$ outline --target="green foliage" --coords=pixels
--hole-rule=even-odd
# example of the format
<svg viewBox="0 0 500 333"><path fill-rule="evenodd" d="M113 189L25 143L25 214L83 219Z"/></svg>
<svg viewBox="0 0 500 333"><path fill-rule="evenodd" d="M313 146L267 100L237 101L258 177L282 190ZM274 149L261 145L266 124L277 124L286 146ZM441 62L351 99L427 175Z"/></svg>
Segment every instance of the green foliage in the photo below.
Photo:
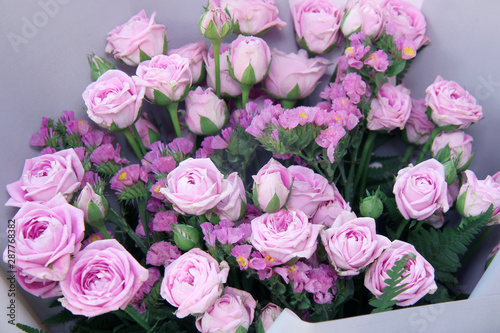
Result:
<svg viewBox="0 0 500 333"><path fill-rule="evenodd" d="M17 322L16 327L25 332L30 333L49 333L32 327L19 323L18 324Z"/></svg>
<svg viewBox="0 0 500 333"><path fill-rule="evenodd" d="M80 316L75 315L65 308L62 311L57 314L46 319L41 323L46 324L62 324L82 317ZM59 305L61 304L58 301Z"/></svg>

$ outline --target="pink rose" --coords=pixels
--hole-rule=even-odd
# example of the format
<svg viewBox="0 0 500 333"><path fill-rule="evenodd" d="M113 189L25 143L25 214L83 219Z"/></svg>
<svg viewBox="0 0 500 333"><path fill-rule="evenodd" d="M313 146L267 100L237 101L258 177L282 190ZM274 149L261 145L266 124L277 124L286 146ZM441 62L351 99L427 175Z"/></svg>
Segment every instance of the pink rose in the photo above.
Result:
<svg viewBox="0 0 500 333"><path fill-rule="evenodd" d="M164 52L165 32L167 27L155 23L156 11L152 14L150 19L147 18L144 9L136 15L130 18L128 22L122 25L117 27L108 33L106 49L104 50L108 53L112 53L116 59L120 59L126 64L130 66L137 66L141 61L141 51L151 58L156 55L160 54Z"/></svg>
<svg viewBox="0 0 500 333"><path fill-rule="evenodd" d="M444 166L435 159L429 159L415 166L410 166L399 170L394 186L393 191L398 208L405 219L411 219L423 220L429 217L436 211L441 208L444 212L448 211L449 207L447 185L445 178L445 173Z"/></svg>
<svg viewBox="0 0 500 333"><path fill-rule="evenodd" d="M209 158L195 159L190 158L183 161L172 171L168 174L166 186L158 190L166 196L169 201L173 203L173 208L178 212L182 214L195 215L203 215L209 210L213 208L227 196L231 194L227 191L223 192L223 184L224 176Z"/></svg>
<svg viewBox="0 0 500 333"><path fill-rule="evenodd" d="M372 263L375 259L379 257L383 250L390 247L390 241L387 237L376 234L376 224L373 218L366 217L358 218L353 214L348 217L343 219L340 223L336 223L329 228L320 232L321 239L329 259L331 263L341 276L353 276L359 274L360 270Z"/></svg>
<svg viewBox="0 0 500 333"><path fill-rule="evenodd" d="M292 13L296 35L300 47L317 54L325 53L331 50L339 38L340 23L343 15L343 13L339 6L333 2L328 0L305 0L295 4L292 9Z"/></svg>
<svg viewBox="0 0 500 333"><path fill-rule="evenodd" d="M227 9L233 17L236 25L236 32L247 35L258 35L264 33L272 27L276 27L281 30L287 24L278 18L279 11L274 0L249 0L245 1L235 0L220 0L220 7Z"/></svg>
<svg viewBox="0 0 500 333"><path fill-rule="evenodd" d="M108 208L108 204L105 198L101 195L96 193L93 187L88 182L80 193L76 201L76 205L79 209L83 211L85 221L94 226L97 226L103 224Z"/></svg>
<svg viewBox="0 0 500 333"><path fill-rule="evenodd" d="M198 41L198 42L185 45L177 49L167 51L167 55L178 54L181 56L189 59L189 66L192 76L193 86L201 83L205 76L205 68L203 60L206 55L207 51L207 47L205 41Z"/></svg>
<svg viewBox="0 0 500 333"><path fill-rule="evenodd" d="M219 216L220 220L226 219L234 222L240 220L245 213L245 209L247 201L246 198L246 193L244 185L241 179L236 172L232 172L223 182L223 186L226 188L222 191L232 193L221 201L214 209L214 213Z"/></svg>
<svg viewBox="0 0 500 333"><path fill-rule="evenodd" d="M161 54L154 57L150 60L141 62L137 68L136 74L133 78L137 86L145 88L145 96L156 104L165 105L182 100L187 94L192 83L192 74L189 65L189 59L183 57L178 54L166 55Z"/></svg>
<svg viewBox="0 0 500 333"><path fill-rule="evenodd" d="M483 118L483 114L481 106L477 105L474 97L454 81L445 81L442 77L438 76L432 85L427 88L425 100L426 104L431 110L431 117L433 122L440 127L450 126L454 128L464 129Z"/></svg>
<svg viewBox="0 0 500 333"><path fill-rule="evenodd" d="M401 85L395 86L390 83L386 83L380 88L376 99L372 99L371 104L371 109L367 117L367 128L374 131L383 130L390 131L398 128L403 129L410 115L412 104L411 105L410 91Z"/></svg>
<svg viewBox="0 0 500 333"><path fill-rule="evenodd" d="M17 181L6 186L8 192L11 197L6 204L8 206L21 207L24 202L47 202L60 192L66 200L70 199L73 193L78 190L84 175L84 169L80 160L73 149L67 149L55 153L43 155L26 160L24 166L21 178Z"/></svg>
<svg viewBox="0 0 500 333"><path fill-rule="evenodd" d="M61 194L57 194L54 198L44 203L25 202L13 218L16 224L15 233L16 244L15 249L15 264L22 270L25 275L30 275L42 280L48 280L61 281L65 279L69 269L71 256L78 252L84 237L85 225L82 211L68 203ZM7 262L9 255L6 247L2 258Z"/></svg>
<svg viewBox="0 0 500 333"><path fill-rule="evenodd" d="M63 295L59 300L63 306L76 315L83 315L87 317L92 317L120 309L124 310L128 305L142 285L149 277L149 271L140 265L137 261L119 242L113 239L107 239L93 242L80 252L72 259L67 278L60 283Z"/></svg>
<svg viewBox="0 0 500 333"><path fill-rule="evenodd" d="M160 140L160 134L157 128L148 120L147 113L143 113L138 119L135 124L134 124L139 135L140 139L144 145L145 149L150 149L151 143L155 142ZM132 133L134 132L130 129Z"/></svg>
<svg viewBox="0 0 500 333"><path fill-rule="evenodd" d="M228 117L224 100L218 98L212 90L211 88L204 90L200 87L189 92L185 100L186 115L185 116L186 123L190 131L199 135L214 135L221 130L227 121Z"/></svg>
<svg viewBox="0 0 500 333"><path fill-rule="evenodd" d="M229 73L229 69L228 58L230 54L230 45L221 43L220 50L220 70L221 90L221 94L224 96L235 97L241 95L241 89L239 83L232 78ZM213 47L210 48L207 54L204 58L204 60L207 72L207 85L211 88L215 90L216 89L215 80L215 64Z"/></svg>
<svg viewBox="0 0 500 333"><path fill-rule="evenodd" d="M333 190L333 195L326 201L320 204L313 217L311 221L314 224L319 224L328 227L332 226L336 218L344 211L350 212L351 210L349 203L346 202L334 184L330 184Z"/></svg>
<svg viewBox="0 0 500 333"><path fill-rule="evenodd" d="M290 198L286 204L287 207L295 208L301 210L310 218L315 214L320 204L331 200L334 194L333 187L329 184L327 179L306 167L294 165L289 167L292 178L292 185Z"/></svg>
<svg viewBox="0 0 500 333"><path fill-rule="evenodd" d="M485 180L478 180L473 171L465 170L466 182L461 186L457 202L457 208L462 215L466 217L475 217L487 211L492 204L493 206L493 210L492 219L489 225L496 224L500 224L500 183L497 183L491 176L487 176Z"/></svg>
<svg viewBox="0 0 500 333"><path fill-rule="evenodd" d="M261 314L260 319L263 325L264 331L266 332L271 326L274 322L279 316L281 314L282 310L280 307L273 303L269 303L261 310Z"/></svg>
<svg viewBox="0 0 500 333"><path fill-rule="evenodd" d="M263 80L267 73L271 59L271 52L266 42L262 39L258 37L239 35L231 44L230 64L233 76L238 82L244 85L250 86Z"/></svg>
<svg viewBox="0 0 500 333"><path fill-rule="evenodd" d="M222 293L222 285L226 282L229 270L229 265L224 260L219 264L215 259L205 252L197 248L193 249L185 253L166 267L164 277L161 284L161 296L174 307L177 307L176 316L181 319L191 314L195 315L204 313L219 298Z"/></svg>
<svg viewBox="0 0 500 333"><path fill-rule="evenodd" d="M18 284L26 291L33 295L38 297L45 298L57 297L62 295L61 289L58 281L46 280L40 279L28 274L25 274L22 270L18 269L15 272L15 277Z"/></svg>
<svg viewBox="0 0 500 333"><path fill-rule="evenodd" d="M319 80L326 71L326 69L330 62L324 58L318 57L309 59L306 50L299 50L297 54L294 53L286 54L273 48L272 53L272 60L269 73L265 79L263 84L268 93L279 99L287 99L294 100L301 99L311 94L317 85Z"/></svg>
<svg viewBox="0 0 500 333"><path fill-rule="evenodd" d="M140 108L141 107L145 91L143 87L137 87L133 80L125 73L119 70L108 70L94 82L87 86L82 95L86 106L89 118L101 127L113 130L118 130L126 128L134 123L138 117Z"/></svg>
<svg viewBox="0 0 500 333"><path fill-rule="evenodd" d="M248 330L253 321L255 308L257 303L250 293L230 287L225 287L223 296L216 300L214 304L207 309L202 315L197 317L196 322L197 329L201 332L217 332L234 333L240 326Z"/></svg>
<svg viewBox="0 0 500 333"><path fill-rule="evenodd" d="M285 205L288 199L292 183L292 179L291 172L280 163L271 158L269 162L260 169L256 176L252 176L254 181L253 190L253 198L254 204L258 205L263 210L269 213L275 212Z"/></svg>
<svg viewBox="0 0 500 333"><path fill-rule="evenodd" d="M215 3L213 4L209 3L205 13L202 16L199 22L199 28L202 35L211 40L221 40L226 37L230 35L233 31L233 21L230 15L226 10Z"/></svg>
<svg viewBox="0 0 500 333"><path fill-rule="evenodd" d="M346 5L346 12L342 20L341 30L344 36L348 36L359 29L362 32L367 36L373 39L377 39L383 28L383 14L377 2L370 0L350 0Z"/></svg>
<svg viewBox="0 0 500 333"><path fill-rule="evenodd" d="M384 24L386 25L390 24L394 32L394 37L397 38L406 39L412 41L417 49L429 43L429 39L425 36L426 28L426 23L425 18L421 11L408 2L400 0L385 0L379 5L381 6L384 18Z"/></svg>
<svg viewBox="0 0 500 333"><path fill-rule="evenodd" d="M421 145L425 144L428 139L434 128L434 124L428 119L426 112L425 100L423 99L418 100L412 99L412 106L411 110L410 115L404 129L406 137L410 143Z"/></svg>
<svg viewBox="0 0 500 333"><path fill-rule="evenodd" d="M310 258L317 248L317 239L319 232L324 226L309 223L307 217L302 211L294 209L285 210L283 209L275 213L267 213L257 217L251 221L252 232L251 237L251 242L255 249L274 259L279 263L285 263L294 258Z"/></svg>
<svg viewBox="0 0 500 333"><path fill-rule="evenodd" d="M434 140L432 144L431 149L433 156L437 155L439 151L447 146L450 148L451 159L457 163L457 169L462 169L466 168L470 163L472 159L472 144L473 138L469 135L462 131L454 131L450 132L442 132L437 135Z"/></svg>
<svg viewBox="0 0 500 333"><path fill-rule="evenodd" d="M401 306L407 306L415 304L420 299L427 294L432 294L437 290L437 286L434 280L434 269L425 258L420 255L416 250L413 245L397 240L392 242L391 247L385 250L366 271L364 283L365 287L377 297L383 294L383 289L387 284L383 281L389 278L387 271L391 269L395 263L406 255L413 254L416 258L408 260L404 274L408 276L399 284L406 284L406 290L394 298L397 302L396 305Z"/></svg>

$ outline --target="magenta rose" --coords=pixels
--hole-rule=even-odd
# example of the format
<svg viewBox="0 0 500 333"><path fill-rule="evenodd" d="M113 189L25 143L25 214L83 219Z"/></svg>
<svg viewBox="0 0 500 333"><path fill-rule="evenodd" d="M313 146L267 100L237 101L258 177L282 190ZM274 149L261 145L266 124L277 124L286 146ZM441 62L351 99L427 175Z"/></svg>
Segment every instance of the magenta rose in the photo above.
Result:
<svg viewBox="0 0 500 333"><path fill-rule="evenodd" d="M384 26L384 18L381 10L377 2L370 0L349 0L346 5L346 12L342 20L341 29L342 32L346 37L358 30L362 32L367 36L373 39L377 39Z"/></svg>
<svg viewBox="0 0 500 333"><path fill-rule="evenodd" d="M271 158L269 162L260 169L256 176L252 176L254 181L253 190L253 198L254 204L259 206L263 210L269 213L275 212L285 205L289 197L292 183L292 179L291 172L280 163Z"/></svg>
<svg viewBox="0 0 500 333"><path fill-rule="evenodd" d="M282 310L280 307L273 303L268 303L261 311L260 320L262 323L264 330L265 331L266 331L271 327L274 322L279 316L281 314Z"/></svg>
<svg viewBox="0 0 500 333"><path fill-rule="evenodd" d="M197 329L201 332L221 332L234 333L240 326L248 330L253 321L255 308L257 304L251 294L245 291L229 287L224 287L224 295L217 299L214 304L207 309L202 315L197 317L196 322Z"/></svg>
<svg viewBox="0 0 500 333"><path fill-rule="evenodd" d="M221 220L226 219L232 221L237 221L241 219L245 213L246 204L247 202L246 197L246 193L244 185L241 179L236 172L232 172L223 182L223 186L226 188L222 191L232 193L224 199L215 207L213 212L218 215Z"/></svg>
<svg viewBox="0 0 500 333"><path fill-rule="evenodd" d="M328 199L328 201L324 202L319 205L317 210L311 220L312 224L319 224L328 227L332 226L336 218L344 211L350 212L351 210L349 203L346 202L334 184L330 184L333 190L333 196Z"/></svg>
<svg viewBox="0 0 500 333"><path fill-rule="evenodd" d="M120 309L124 310L142 285L149 277L149 271L140 265L137 261L119 242L113 239L107 239L93 242L80 252L72 259L67 278L60 283L63 295L59 300L64 307L76 315L83 315L87 317L92 317Z"/></svg>
<svg viewBox="0 0 500 333"><path fill-rule="evenodd" d="M178 212L182 214L195 215L202 215L213 208L230 194L228 191L223 191L224 187L223 184L224 176L209 158L194 159L190 158L179 163L178 167L169 173L167 177L167 185L163 188L158 190L166 196L169 201L173 203L173 208Z"/></svg>
<svg viewBox="0 0 500 333"><path fill-rule="evenodd" d="M301 210L310 218L315 214L320 204L331 200L334 194L333 187L329 184L327 179L306 167L294 165L289 167L292 178L292 185L290 198L286 204L286 207L295 208Z"/></svg>
<svg viewBox="0 0 500 333"><path fill-rule="evenodd" d="M203 60L207 52L207 47L205 41L197 41L199 42L187 44L177 49L167 51L167 55L178 54L181 56L189 59L189 66L192 76L193 85L199 84L204 79L205 75L205 68Z"/></svg>
<svg viewBox="0 0 500 333"><path fill-rule="evenodd" d="M168 266L166 267L164 277L161 284L161 296L174 307L177 307L176 316L179 318L183 318L191 314L195 315L204 313L220 296L223 290L223 284L226 282L229 270L229 265L224 261L219 264L215 259L205 252L197 248L193 249L183 254Z"/></svg>
<svg viewBox="0 0 500 333"><path fill-rule="evenodd" d="M445 178L445 173L444 166L435 159L429 159L415 166L410 166L399 170L394 186L393 191L398 209L405 219L411 219L423 220L429 217L440 208L445 213L449 208L447 184Z"/></svg>
<svg viewBox="0 0 500 333"><path fill-rule="evenodd" d="M281 263L285 263L294 258L310 258L317 248L317 239L319 232L324 226L309 223L307 216L301 211L296 209L291 209L287 210L283 209L271 214L267 213L257 217L251 221L252 234L251 235L251 242L255 249L272 258Z"/></svg>
<svg viewBox="0 0 500 333"><path fill-rule="evenodd" d="M450 149L451 158L456 164L457 169L461 169L462 170L467 167L470 163L472 159L472 144L473 138L469 135L462 131L458 130L459 131L443 132L439 133L435 138L432 144L431 149L433 156L436 156L440 150L448 146Z"/></svg>
<svg viewBox="0 0 500 333"><path fill-rule="evenodd" d="M250 86L263 80L267 74L270 62L271 62L271 52L266 42L262 39L258 37L239 35L231 44L230 65L233 78L240 83L244 85Z"/></svg>
<svg viewBox="0 0 500 333"><path fill-rule="evenodd" d="M297 40L301 48L303 48L313 53L318 54L325 53L331 50L339 38L340 25L343 13L339 6L333 2L328 0L305 0L297 3L291 8Z"/></svg>
<svg viewBox="0 0 500 333"><path fill-rule="evenodd" d="M329 259L331 263L341 276L353 276L359 274L361 270L370 264L379 257L383 250L390 247L390 241L387 237L376 234L376 224L373 218L367 217L357 218L354 213L350 213L345 218L339 219L329 228L320 232L321 239Z"/></svg>
<svg viewBox="0 0 500 333"><path fill-rule="evenodd" d="M434 128L434 124L428 119L426 112L427 108L426 108L424 99L416 100L412 99L412 105L410 115L406 123L404 131L407 140L411 143L419 145L423 145L428 139Z"/></svg>
<svg viewBox="0 0 500 333"><path fill-rule="evenodd" d="M58 281L46 280L40 279L31 275L25 273L20 269L15 269L15 275L17 283L26 291L35 296L43 298L48 298L61 296L62 292Z"/></svg>
<svg viewBox="0 0 500 333"><path fill-rule="evenodd" d="M122 25L117 27L108 33L106 49L104 50L108 53L112 53L116 59L120 59L126 64L130 66L137 66L141 61L141 51L151 58L156 55L163 53L164 49L165 35L166 27L155 23L156 11L151 16L151 18L147 18L144 9L136 15L130 18L128 22Z"/></svg>
<svg viewBox="0 0 500 333"><path fill-rule="evenodd" d="M220 69L221 91L221 95L226 96L233 97L241 95L241 88L238 82L231 78L229 73L229 69L228 58L230 54L230 45L221 43L220 50ZM207 84L211 89L216 89L215 78L215 64L213 47L210 48L207 54L204 58L204 60L207 72Z"/></svg>
<svg viewBox="0 0 500 333"><path fill-rule="evenodd" d="M410 91L401 85L395 86L390 83L385 83L379 90L377 98L371 100L371 109L367 117L367 125L368 129L375 131L383 130L390 131L398 128L403 129L410 115L412 105L410 95Z"/></svg>
<svg viewBox="0 0 500 333"><path fill-rule="evenodd" d="M286 54L273 48L272 53L272 60L269 73L265 79L263 84L268 93L277 98L295 100L303 98L311 94L317 85L319 80L326 71L327 66L331 63L322 57L308 58L306 50L299 50L297 54L294 53Z"/></svg>
<svg viewBox="0 0 500 333"><path fill-rule="evenodd" d="M447 81L438 75L433 84L426 89L426 96L425 98L426 106L430 108L432 121L439 127L448 127L464 129L483 118L483 114L481 106L477 105L474 97L468 92L454 81Z"/></svg>
<svg viewBox="0 0 500 333"><path fill-rule="evenodd" d="M141 62L137 68L136 74L133 78L136 85L145 88L145 96L156 104L165 105L182 100L187 94L192 83L192 74L189 65L189 59L183 57L178 54L166 55L161 54L154 57L150 60Z"/></svg>
<svg viewBox="0 0 500 333"><path fill-rule="evenodd" d="M387 271L392 269L395 263L406 255L414 255L415 259L408 260L404 274L408 276L399 284L405 284L407 289L393 299L397 301L396 305L401 306L408 306L414 304L427 294L432 294L437 290L437 286L434 280L434 269L425 258L420 255L412 245L398 240L392 242L391 247L385 250L366 271L364 283L365 287L377 297L383 294L383 288L388 285L383 281L389 278Z"/></svg>
<svg viewBox="0 0 500 333"><path fill-rule="evenodd" d="M71 199L74 192L78 190L82 181L85 172L81 162L77 155L73 149L66 149L55 153L42 155L26 160L24 166L21 178L17 181L6 186L8 192L11 197L6 204L8 206L20 207L26 202L36 202L41 203L49 201L59 193L67 200Z"/></svg>
<svg viewBox="0 0 500 333"><path fill-rule="evenodd" d="M228 117L224 100L218 98L211 88L204 90L200 86L196 89L189 92L185 100L186 115L185 116L186 123L190 131L199 135L213 135L220 131L227 121Z"/></svg>
<svg viewBox="0 0 500 333"><path fill-rule="evenodd" d="M276 27L281 30L287 24L278 18L279 11L274 0L249 0L245 1L235 0L219 0L220 7L226 8L234 18L235 24L236 32L247 35L258 35L264 33L272 27Z"/></svg>
<svg viewBox="0 0 500 333"><path fill-rule="evenodd" d="M127 128L137 120L145 92L144 88L137 87L133 80L125 73L119 70L108 70L94 82L87 86L82 95L87 109L87 113L90 119L100 126L107 129L116 130Z"/></svg>
<svg viewBox="0 0 500 333"><path fill-rule="evenodd" d="M85 229L83 212L66 201L61 194L57 194L54 198L44 203L25 202L13 218L16 222L15 235L16 244L15 251L15 262L25 275L30 275L41 280L61 281L65 279L69 269L71 256L80 251ZM6 248L2 258L7 262L9 250Z"/></svg>
<svg viewBox="0 0 500 333"><path fill-rule="evenodd" d="M492 219L488 225L500 224L500 183L497 183L491 176L487 176L485 180L478 180L473 171L467 170L465 172L466 180L461 187L457 201L457 208L462 215L468 217L475 217L487 211L492 204L493 206L493 210Z"/></svg>

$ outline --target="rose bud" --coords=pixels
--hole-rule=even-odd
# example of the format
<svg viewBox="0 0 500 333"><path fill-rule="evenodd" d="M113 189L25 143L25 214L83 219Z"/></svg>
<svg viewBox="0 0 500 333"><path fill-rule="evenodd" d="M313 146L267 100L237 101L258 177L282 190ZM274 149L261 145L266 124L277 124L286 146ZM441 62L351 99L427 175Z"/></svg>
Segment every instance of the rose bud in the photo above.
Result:
<svg viewBox="0 0 500 333"><path fill-rule="evenodd" d="M106 214L109 207L107 200L101 194L97 194L89 183L87 183L81 192L76 201L76 206L84 212L84 217L86 222L95 227L99 227L103 226L105 219Z"/></svg>
<svg viewBox="0 0 500 333"><path fill-rule="evenodd" d="M383 211L383 204L381 200L376 194L373 195L365 198L361 201L360 206L360 212L362 216L366 217L370 217L374 219L376 219L381 216L381 215Z"/></svg>
<svg viewBox="0 0 500 333"><path fill-rule="evenodd" d="M183 251L187 251L195 247L198 242L200 238L200 235L197 229L189 225L183 224L176 224L172 230L174 234L174 240L177 246Z"/></svg>
<svg viewBox="0 0 500 333"><path fill-rule="evenodd" d="M231 45L230 64L230 73L233 78L241 84L247 86L251 86L263 80L266 75L267 75L271 60L271 52L266 42L262 39L258 37L239 35L237 39L233 41Z"/></svg>
<svg viewBox="0 0 500 333"><path fill-rule="evenodd" d="M186 112L185 120L190 131L199 135L213 135L223 128L228 118L227 108L224 100L218 98L213 92L211 88L204 90L200 87L195 90L189 92L185 100Z"/></svg>
<svg viewBox="0 0 500 333"><path fill-rule="evenodd" d="M204 41L198 41L198 42L185 45L177 49L167 51L167 55L178 54L181 56L189 59L189 67L191 71L192 75L192 85L197 85L201 83L205 77L206 72L203 60L206 55L207 51L207 47Z"/></svg>
<svg viewBox="0 0 500 333"><path fill-rule="evenodd" d="M264 331L267 331L278 317L281 314L282 310L280 307L273 303L268 303L261 311L260 320L264 329Z"/></svg>
<svg viewBox="0 0 500 333"><path fill-rule="evenodd" d="M433 142L431 147L431 151L434 157L438 156L439 152L447 146L449 147L450 151L450 156L451 160L455 162L458 171L465 170L471 162L473 157L472 150L472 144L473 138L469 135L462 131L454 131L450 132L442 132L437 135Z"/></svg>
<svg viewBox="0 0 500 333"><path fill-rule="evenodd" d="M134 124L141 140L145 148L149 149L152 143L160 140L160 134L157 128L149 121L146 113L143 113L138 119L136 123ZM133 135L135 136L133 131L131 130Z"/></svg>
<svg viewBox="0 0 500 333"><path fill-rule="evenodd" d="M376 39L379 35L383 27L383 16L380 7L376 2L369 0L358 1L354 0L347 2L346 7L347 12L344 15L340 28L345 37L359 30L372 39Z"/></svg>
<svg viewBox="0 0 500 333"><path fill-rule="evenodd" d="M221 40L231 34L233 30L233 22L231 17L228 11L216 6L209 5L206 12L201 16L199 23L199 28L202 35L211 40Z"/></svg>
<svg viewBox="0 0 500 333"><path fill-rule="evenodd" d="M94 54L88 56L88 61L91 68L91 74L93 81L95 81L104 73L108 70L111 69L115 69L114 65L101 57Z"/></svg>
<svg viewBox="0 0 500 333"><path fill-rule="evenodd" d="M268 163L262 167L256 175L252 177L254 181L253 192L253 203L269 214L277 211L285 205L289 197L292 183L292 176L290 170L285 167L274 159L270 159Z"/></svg>
<svg viewBox="0 0 500 333"><path fill-rule="evenodd" d="M234 222L240 220L245 215L247 202L246 198L246 194L244 185L241 179L236 172L232 172L223 182L224 192L228 191L232 194L223 199L214 209L214 212L221 220L226 219Z"/></svg>

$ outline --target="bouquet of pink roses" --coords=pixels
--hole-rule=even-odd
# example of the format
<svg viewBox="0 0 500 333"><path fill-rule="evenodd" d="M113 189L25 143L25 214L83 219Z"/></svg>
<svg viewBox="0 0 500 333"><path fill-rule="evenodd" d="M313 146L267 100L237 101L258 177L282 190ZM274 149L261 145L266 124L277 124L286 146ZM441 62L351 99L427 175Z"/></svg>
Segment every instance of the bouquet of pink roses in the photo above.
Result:
<svg viewBox="0 0 500 333"><path fill-rule="evenodd" d="M344 9L329 0L289 1L300 52L287 54L267 45L265 32L285 27L273 0L210 0L198 24L204 40L173 50L167 48L166 27L155 22L155 12L149 17L142 11L108 33L106 51L117 60L115 64L95 55L89 57L93 80L81 95L91 124L66 110L58 120L44 118L39 132L33 135L29 144L43 148L38 157L27 160L19 180L8 185L9 206L20 207L15 216L15 247L7 246L2 257L16 272L17 281L26 291L44 298L55 298L53 305L64 307L60 313L44 321L47 325L74 321L73 331L182 332L266 332L285 307L306 321L317 322L413 305L448 301L462 297L456 290L458 270L471 252L467 252L476 235L489 233L500 221L500 172L480 181L468 167L472 159L472 137L463 130L483 118L482 109L465 89L455 82L438 77L427 89L425 100L412 99L403 79L413 59L427 44L425 17L418 9L401 0L348 1ZM337 46L343 50L329 83L321 86L320 103L309 98L333 63L321 56ZM407 147L392 157L384 153L384 147L396 141ZM128 142L126 158L114 137L123 135ZM222 42L232 34L238 35L230 44ZM25 325L17 325L27 332L36 332ZM149 113L142 107L152 103Z"/></svg>

